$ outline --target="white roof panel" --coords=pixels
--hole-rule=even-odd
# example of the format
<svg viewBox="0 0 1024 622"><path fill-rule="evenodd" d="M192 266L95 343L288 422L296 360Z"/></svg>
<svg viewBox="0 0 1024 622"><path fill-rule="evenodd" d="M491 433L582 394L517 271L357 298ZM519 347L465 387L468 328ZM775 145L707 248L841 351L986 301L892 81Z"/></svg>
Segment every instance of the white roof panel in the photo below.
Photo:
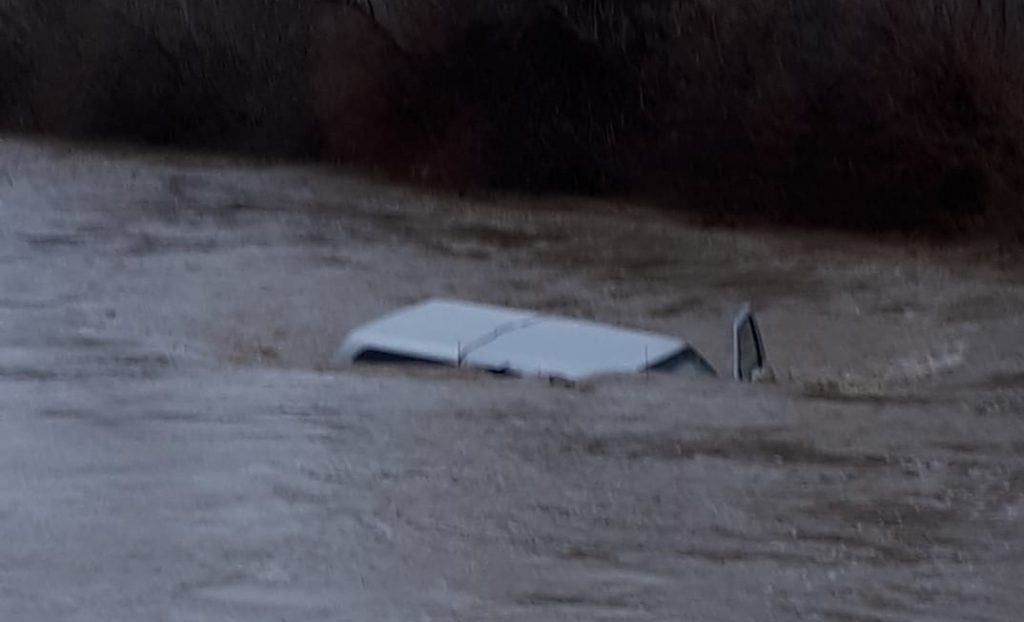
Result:
<svg viewBox="0 0 1024 622"><path fill-rule="evenodd" d="M577 380L600 375L638 372L681 351L686 345L681 339L589 322L555 318L545 318L522 328L509 332L465 354L464 363L492 370L503 370L520 375L554 376L568 380Z"/></svg>
<svg viewBox="0 0 1024 622"><path fill-rule="evenodd" d="M350 334L335 357L335 362L348 362L367 349L390 352L457 364L460 353L506 327L518 325L536 317L536 313L488 305L443 299L431 299L399 310L359 327Z"/></svg>
<svg viewBox="0 0 1024 622"><path fill-rule="evenodd" d="M576 380L599 375L638 372L684 350L687 344L678 338L590 322L544 315L526 311L446 299L432 299L399 310L362 326L351 332L333 359L335 364L348 364L369 351L403 358L422 359L454 365L465 365L526 376L537 375Z"/></svg>

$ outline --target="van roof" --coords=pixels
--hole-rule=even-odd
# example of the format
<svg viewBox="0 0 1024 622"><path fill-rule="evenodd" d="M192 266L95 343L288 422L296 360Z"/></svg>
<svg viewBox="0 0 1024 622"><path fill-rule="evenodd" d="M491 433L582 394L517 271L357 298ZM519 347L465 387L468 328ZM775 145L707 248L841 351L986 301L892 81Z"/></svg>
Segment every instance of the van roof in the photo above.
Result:
<svg viewBox="0 0 1024 622"><path fill-rule="evenodd" d="M555 377L573 381L606 374L640 372L688 349L686 342L674 337L597 323L496 306L439 298L432 298L411 306L400 309L359 327L349 334L333 359L336 364L352 363L367 351L458 366L469 366L521 375Z"/></svg>

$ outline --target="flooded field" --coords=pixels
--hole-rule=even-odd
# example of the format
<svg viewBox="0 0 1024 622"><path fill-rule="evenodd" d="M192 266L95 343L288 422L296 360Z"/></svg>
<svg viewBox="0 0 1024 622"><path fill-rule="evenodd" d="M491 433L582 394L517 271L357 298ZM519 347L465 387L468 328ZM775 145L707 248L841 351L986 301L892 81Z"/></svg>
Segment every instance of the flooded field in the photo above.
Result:
<svg viewBox="0 0 1024 622"><path fill-rule="evenodd" d="M574 200L455 200L315 168L240 165L223 160L104 152L58 144L0 141L0 620L25 620L637 620L1015 621L1024 607L1024 267L997 264L979 247L935 248L793 232L710 231L640 207ZM455 372L325 369L333 349L350 328L398 305L436 294L532 308L678 334L727 369L732 313L747 300L757 309L778 383L752 386L664 377L616 378L570 389Z"/></svg>

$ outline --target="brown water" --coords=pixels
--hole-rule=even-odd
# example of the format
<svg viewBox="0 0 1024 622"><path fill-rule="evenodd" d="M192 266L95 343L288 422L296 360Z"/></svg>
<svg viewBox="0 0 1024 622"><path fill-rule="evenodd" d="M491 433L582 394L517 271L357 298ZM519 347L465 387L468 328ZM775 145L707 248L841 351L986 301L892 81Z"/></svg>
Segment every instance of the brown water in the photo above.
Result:
<svg viewBox="0 0 1024 622"><path fill-rule="evenodd" d="M90 151L80 147L5 140L0 152L0 620L921 620L1020 620L1024 562L1024 270L985 263L982 250L873 243L836 235L708 231L642 208L565 199L457 201L311 168L247 166L220 160ZM458 373L386 370L325 371L326 360L348 329L390 308L436 294L551 311L679 334L727 369L730 316L740 303L751 300L759 314L778 383L764 386L657 377L610 379L574 389Z"/></svg>

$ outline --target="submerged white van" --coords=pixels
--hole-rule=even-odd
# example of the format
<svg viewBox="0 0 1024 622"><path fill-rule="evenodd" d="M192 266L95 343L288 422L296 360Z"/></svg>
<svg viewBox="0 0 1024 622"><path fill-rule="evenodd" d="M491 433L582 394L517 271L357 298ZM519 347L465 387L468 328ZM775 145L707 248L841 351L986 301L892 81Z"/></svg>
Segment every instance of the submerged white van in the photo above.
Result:
<svg viewBox="0 0 1024 622"><path fill-rule="evenodd" d="M341 367L359 363L417 363L476 368L495 373L524 377L540 377L572 383L604 375L641 372L686 373L714 376L716 371L691 345L676 337L529 311L448 299L434 298L395 311L355 329L346 338L332 359L332 366ZM744 307L735 319L733 376L738 380L749 381L765 364L764 348L755 319L748 307Z"/></svg>

